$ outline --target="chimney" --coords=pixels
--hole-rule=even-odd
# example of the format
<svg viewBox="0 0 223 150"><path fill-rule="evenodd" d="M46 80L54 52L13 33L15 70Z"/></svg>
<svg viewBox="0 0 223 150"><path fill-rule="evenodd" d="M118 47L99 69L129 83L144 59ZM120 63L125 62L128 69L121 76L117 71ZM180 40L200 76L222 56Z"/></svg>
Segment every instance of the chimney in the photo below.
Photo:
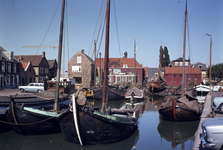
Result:
<svg viewBox="0 0 223 150"><path fill-rule="evenodd" d="M81 53L84 54L84 49L83 50L82 48Z"/></svg>
<svg viewBox="0 0 223 150"><path fill-rule="evenodd" d="M42 52L42 57L45 57L45 52Z"/></svg>
<svg viewBox="0 0 223 150"><path fill-rule="evenodd" d="M22 62L22 55L19 55L19 61Z"/></svg>

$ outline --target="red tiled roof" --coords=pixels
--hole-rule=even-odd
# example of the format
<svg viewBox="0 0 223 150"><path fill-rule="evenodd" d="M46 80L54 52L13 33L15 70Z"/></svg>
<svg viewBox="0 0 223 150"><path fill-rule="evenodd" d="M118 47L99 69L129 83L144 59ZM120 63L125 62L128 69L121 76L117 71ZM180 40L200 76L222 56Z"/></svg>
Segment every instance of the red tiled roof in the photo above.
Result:
<svg viewBox="0 0 223 150"><path fill-rule="evenodd" d="M119 58L109 58L109 68L116 68L114 67L119 68L123 68L123 64L124 66L125 64L129 67L127 68L134 68L134 58L121 58L123 59ZM104 58L101 58L101 61L100 58L96 58L96 68L100 68L100 60L101 62L101 68L105 67L104 66ZM142 68L142 65L140 64L136 61L136 67L138 68Z"/></svg>
<svg viewBox="0 0 223 150"><path fill-rule="evenodd" d="M30 60L29 62L21 62L21 64L24 70L26 70L28 65L30 64Z"/></svg>
<svg viewBox="0 0 223 150"><path fill-rule="evenodd" d="M165 67L165 74L182 74L182 67ZM188 74L201 74L200 68L189 68L185 67L185 73Z"/></svg>
<svg viewBox="0 0 223 150"><path fill-rule="evenodd" d="M30 61L31 62L33 66L38 66L40 63L43 57L42 55L41 55L17 55L13 57L19 61L23 62L27 62ZM22 57L22 60L20 60L20 56Z"/></svg>

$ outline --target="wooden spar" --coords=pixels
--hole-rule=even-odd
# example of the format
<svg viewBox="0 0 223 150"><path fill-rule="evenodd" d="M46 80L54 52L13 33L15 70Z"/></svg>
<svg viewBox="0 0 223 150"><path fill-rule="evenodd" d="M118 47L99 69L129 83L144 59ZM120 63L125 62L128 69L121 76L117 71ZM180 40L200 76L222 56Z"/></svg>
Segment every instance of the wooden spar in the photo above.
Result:
<svg viewBox="0 0 223 150"><path fill-rule="evenodd" d="M159 66L158 79L159 81L160 79L161 67L162 53L162 46L160 46L160 55Z"/></svg>
<svg viewBox="0 0 223 150"><path fill-rule="evenodd" d="M77 110L76 102L75 98L75 94L72 95L73 110L73 115L74 119L75 127L78 137L79 143L80 141L81 146L83 146L82 140L80 134L79 126L78 125Z"/></svg>
<svg viewBox="0 0 223 150"><path fill-rule="evenodd" d="M185 11L185 15L184 30L184 36L183 51L183 61L182 76L182 81L181 92L184 93L185 93L185 56L186 42L186 28L187 14L187 0L186 1Z"/></svg>
<svg viewBox="0 0 223 150"><path fill-rule="evenodd" d="M94 54L95 58L94 69L94 86L96 86L96 40L94 40Z"/></svg>
<svg viewBox="0 0 223 150"><path fill-rule="evenodd" d="M59 92L59 85L60 79L61 63L62 48L63 34L63 30L64 16L65 4L65 0L63 0L62 7L61 18L60 29L59 42L58 57L57 75L56 82L57 80L56 85L55 101L54 104L54 111L57 111L58 110L58 106Z"/></svg>
<svg viewBox="0 0 223 150"><path fill-rule="evenodd" d="M99 83L100 87L102 83L102 76L101 69L102 71L101 66L101 53L99 53L100 59L100 79Z"/></svg>
<svg viewBox="0 0 223 150"><path fill-rule="evenodd" d="M136 40L134 38L134 86L136 86Z"/></svg>
<svg viewBox="0 0 223 150"><path fill-rule="evenodd" d="M107 94L108 78L108 69L109 55L108 57L109 53L109 31L110 15L110 0L107 0L107 8L106 17L107 15L106 24L106 32L105 47L105 53L104 66L104 70L103 85L102 103L102 107L101 112L103 112L107 109L106 106L107 100L107 96L108 92Z"/></svg>

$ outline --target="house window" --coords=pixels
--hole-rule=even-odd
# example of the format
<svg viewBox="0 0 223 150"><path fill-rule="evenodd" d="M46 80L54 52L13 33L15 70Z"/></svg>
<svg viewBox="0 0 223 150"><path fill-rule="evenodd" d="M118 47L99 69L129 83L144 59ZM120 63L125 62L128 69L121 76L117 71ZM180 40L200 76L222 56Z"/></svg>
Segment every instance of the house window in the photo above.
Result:
<svg viewBox="0 0 223 150"><path fill-rule="evenodd" d="M127 78L126 77L122 77L123 82L127 82Z"/></svg>
<svg viewBox="0 0 223 150"><path fill-rule="evenodd" d="M45 73L48 74L48 68L45 68Z"/></svg>
<svg viewBox="0 0 223 150"><path fill-rule="evenodd" d="M177 76L175 75L174 73L173 77Z"/></svg>
<svg viewBox="0 0 223 150"><path fill-rule="evenodd" d="M123 68L128 68L128 66L129 65L125 64L124 63Z"/></svg>
<svg viewBox="0 0 223 150"><path fill-rule="evenodd" d="M185 62L185 66L188 66L188 62Z"/></svg>
<svg viewBox="0 0 223 150"><path fill-rule="evenodd" d="M15 82L15 78L13 74L12 76L12 84L16 83Z"/></svg>
<svg viewBox="0 0 223 150"><path fill-rule="evenodd" d="M173 81L173 83L176 83L176 81Z"/></svg>
<svg viewBox="0 0 223 150"><path fill-rule="evenodd" d="M132 80L133 82L132 77L128 77L128 82L132 82Z"/></svg>
<svg viewBox="0 0 223 150"><path fill-rule="evenodd" d="M191 78L188 78L188 80L191 80Z"/></svg>
<svg viewBox="0 0 223 150"><path fill-rule="evenodd" d="M158 73L155 73L155 77L158 77Z"/></svg>
<svg viewBox="0 0 223 150"><path fill-rule="evenodd" d="M8 71L10 74L11 70L11 63L8 63Z"/></svg>
<svg viewBox="0 0 223 150"><path fill-rule="evenodd" d="M10 82L10 75L8 75L7 79L7 83L9 86Z"/></svg>
<svg viewBox="0 0 223 150"><path fill-rule="evenodd" d="M2 72L5 72L5 62L2 62Z"/></svg>
<svg viewBox="0 0 223 150"><path fill-rule="evenodd" d="M194 81L198 79L196 78L194 78Z"/></svg>
<svg viewBox="0 0 223 150"><path fill-rule="evenodd" d="M81 63L81 56L77 56L77 63Z"/></svg>
<svg viewBox="0 0 223 150"><path fill-rule="evenodd" d="M109 75L112 75L112 69L109 69Z"/></svg>
<svg viewBox="0 0 223 150"><path fill-rule="evenodd" d="M43 67L40 67L40 73L44 73L44 71Z"/></svg>
<svg viewBox="0 0 223 150"><path fill-rule="evenodd" d="M116 78L117 82L121 82L121 77L118 77Z"/></svg>
<svg viewBox="0 0 223 150"><path fill-rule="evenodd" d="M179 76L182 77L182 75Z"/></svg>
<svg viewBox="0 0 223 150"><path fill-rule="evenodd" d="M114 74L117 74L121 72L121 70L119 69L114 69Z"/></svg>
<svg viewBox="0 0 223 150"><path fill-rule="evenodd" d="M178 62L175 62L175 66L178 66Z"/></svg>
<svg viewBox="0 0 223 150"><path fill-rule="evenodd" d="M16 64L13 64L13 72L16 73Z"/></svg>
<svg viewBox="0 0 223 150"><path fill-rule="evenodd" d="M81 66L72 66L72 72L81 72Z"/></svg>
<svg viewBox="0 0 223 150"><path fill-rule="evenodd" d="M183 62L180 62L180 66L183 66Z"/></svg>

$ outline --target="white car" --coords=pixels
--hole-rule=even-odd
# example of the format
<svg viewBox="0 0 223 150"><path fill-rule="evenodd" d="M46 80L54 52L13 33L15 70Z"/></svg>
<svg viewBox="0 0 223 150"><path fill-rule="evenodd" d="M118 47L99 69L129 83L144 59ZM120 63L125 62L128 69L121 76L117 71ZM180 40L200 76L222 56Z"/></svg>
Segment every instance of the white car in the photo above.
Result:
<svg viewBox="0 0 223 150"><path fill-rule="evenodd" d="M22 92L39 92L44 91L44 83L30 83L26 86L19 86L19 90Z"/></svg>

